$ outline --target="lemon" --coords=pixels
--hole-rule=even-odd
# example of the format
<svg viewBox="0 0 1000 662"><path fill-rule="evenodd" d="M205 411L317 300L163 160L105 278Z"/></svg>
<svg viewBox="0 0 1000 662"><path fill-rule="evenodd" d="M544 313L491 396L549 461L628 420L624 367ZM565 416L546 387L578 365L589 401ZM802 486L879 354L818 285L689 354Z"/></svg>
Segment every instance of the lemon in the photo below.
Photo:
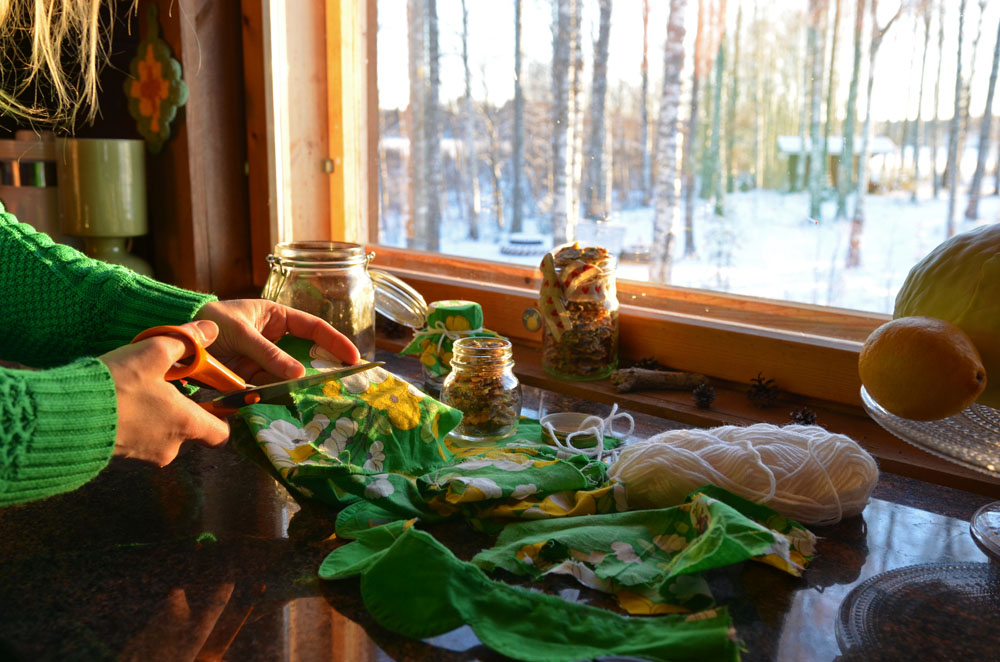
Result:
<svg viewBox="0 0 1000 662"><path fill-rule="evenodd" d="M927 316L946 320L960 327L968 336L978 350L987 373L994 375L993 383L987 386L977 401L993 407L1000 407L1000 348L1000 224L990 224L954 236L940 244L912 268L898 294L895 302L894 317Z"/></svg>
<svg viewBox="0 0 1000 662"><path fill-rule="evenodd" d="M957 326L944 320L922 316L912 316L895 319L882 325L869 335L859 355L859 373L862 383L873 399L890 412L904 418L918 420L935 420L959 413L978 398L986 386L986 371L977 348L967 334Z"/></svg>

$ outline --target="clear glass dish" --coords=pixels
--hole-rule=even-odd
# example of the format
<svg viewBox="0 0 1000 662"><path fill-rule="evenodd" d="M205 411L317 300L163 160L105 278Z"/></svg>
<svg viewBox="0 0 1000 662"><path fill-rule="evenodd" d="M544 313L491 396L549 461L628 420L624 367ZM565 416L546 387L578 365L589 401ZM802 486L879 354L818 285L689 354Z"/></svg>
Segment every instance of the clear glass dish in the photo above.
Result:
<svg viewBox="0 0 1000 662"><path fill-rule="evenodd" d="M862 386L861 397L865 410L883 428L911 445L964 467L1000 479L1000 411L980 404L974 404L962 412L951 417L933 421L916 421L895 416L879 405ZM970 522L970 530L973 537L986 552L1000 558L1000 501L984 505L973 516Z"/></svg>

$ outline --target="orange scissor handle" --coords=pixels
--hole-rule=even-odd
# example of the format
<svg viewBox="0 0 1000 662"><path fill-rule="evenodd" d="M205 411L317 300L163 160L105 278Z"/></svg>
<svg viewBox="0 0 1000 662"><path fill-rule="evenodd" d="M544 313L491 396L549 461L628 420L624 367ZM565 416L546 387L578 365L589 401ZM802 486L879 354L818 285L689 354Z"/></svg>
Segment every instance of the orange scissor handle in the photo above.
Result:
<svg viewBox="0 0 1000 662"><path fill-rule="evenodd" d="M132 343L155 336L166 335L174 337L184 342L186 349L181 361L176 362L164 375L165 380L173 380L189 378L223 392L237 391L247 388L246 382L207 352L193 332L183 326L165 325L150 328L137 335L132 341Z"/></svg>

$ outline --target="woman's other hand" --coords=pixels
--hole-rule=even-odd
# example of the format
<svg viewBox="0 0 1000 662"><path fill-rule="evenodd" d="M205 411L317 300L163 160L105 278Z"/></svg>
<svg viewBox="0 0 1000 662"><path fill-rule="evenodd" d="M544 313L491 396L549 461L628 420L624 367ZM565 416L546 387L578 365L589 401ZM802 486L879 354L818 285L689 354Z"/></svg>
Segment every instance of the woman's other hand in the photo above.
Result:
<svg viewBox="0 0 1000 662"><path fill-rule="evenodd" d="M262 384L300 377L305 373L300 363L273 344L287 333L315 342L332 353L349 366L361 361L358 350L349 339L323 320L310 314L263 299L241 299L211 302L202 307L194 319L214 321L218 326L220 335L209 351L249 383Z"/></svg>
<svg viewBox="0 0 1000 662"><path fill-rule="evenodd" d="M192 441L209 446L223 445L229 437L229 426L225 421L209 413L185 396L171 383L164 379L167 370L185 354L185 344L179 339L164 335L153 337L121 347L98 357L110 370L115 384L118 414L114 454L165 466L173 460L184 442ZM213 322L201 321L187 324L205 346L213 344L219 330Z"/></svg>

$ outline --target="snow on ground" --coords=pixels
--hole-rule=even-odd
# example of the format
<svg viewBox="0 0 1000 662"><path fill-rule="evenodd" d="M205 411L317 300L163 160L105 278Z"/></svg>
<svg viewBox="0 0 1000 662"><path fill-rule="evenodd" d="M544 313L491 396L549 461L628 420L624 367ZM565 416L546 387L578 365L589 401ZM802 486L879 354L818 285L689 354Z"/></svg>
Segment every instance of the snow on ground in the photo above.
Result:
<svg viewBox="0 0 1000 662"><path fill-rule="evenodd" d="M910 268L946 237L947 191L936 201L929 190L921 190L917 204L910 201L910 192L895 192L865 197L866 222L861 237L861 266L847 270L845 266L851 221L835 221L835 200L827 200L822 207L822 221L808 219L808 194L758 190L729 194L725 200L725 217L714 217L709 203L699 200L694 223L695 255L685 258L683 224L676 222L675 263L670 284L775 299L891 314L894 299ZM539 256L517 257L500 253L510 238L488 227L479 241L465 239L466 229L458 213L453 213L442 228L441 253L536 266ZM648 246L652 238L653 208L638 207L616 211L610 221L623 247ZM982 224L1000 221L1000 197L982 196L978 221L970 222L963 218L967 199L963 193L956 202L955 231L962 232ZM619 265L618 278L647 281L648 265L625 260ZM544 219L528 220L528 234L544 237ZM480 225L489 226L489 216L483 213ZM399 237L402 232L383 232Z"/></svg>

